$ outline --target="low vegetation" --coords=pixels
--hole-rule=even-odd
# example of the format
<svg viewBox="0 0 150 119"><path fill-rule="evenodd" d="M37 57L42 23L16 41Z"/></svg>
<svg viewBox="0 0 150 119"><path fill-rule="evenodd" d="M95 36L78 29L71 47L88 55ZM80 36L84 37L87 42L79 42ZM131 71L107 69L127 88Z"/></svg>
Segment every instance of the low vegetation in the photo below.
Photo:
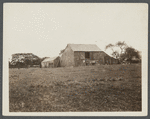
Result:
<svg viewBox="0 0 150 119"><path fill-rule="evenodd" d="M9 70L9 99L10 103L9 104L10 112L65 112L72 111L76 112L87 111L141 111L141 64L132 64L130 65L107 65L93 66L75 67L61 68L63 67L57 68L27 68L29 69L21 68L20 69L14 68Z"/></svg>

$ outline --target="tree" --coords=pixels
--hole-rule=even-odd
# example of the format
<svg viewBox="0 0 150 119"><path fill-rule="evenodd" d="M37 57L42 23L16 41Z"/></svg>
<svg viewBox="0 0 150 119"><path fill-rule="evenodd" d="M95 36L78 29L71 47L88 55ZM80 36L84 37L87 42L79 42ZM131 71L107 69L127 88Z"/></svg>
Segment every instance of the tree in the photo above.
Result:
<svg viewBox="0 0 150 119"><path fill-rule="evenodd" d="M111 55L116 58L117 58L117 54L118 54L115 50L114 52L114 47L116 47L112 44L108 44L105 48L105 50L110 49L112 50L112 54Z"/></svg>
<svg viewBox="0 0 150 119"><path fill-rule="evenodd" d="M118 41L115 45L111 44L108 44L105 48L105 50L110 49L112 50L112 54L111 54L114 58L119 59L121 54L122 54L127 46L127 44L123 41L124 42ZM116 50L115 49L115 48L119 48L120 50L120 52Z"/></svg>
<svg viewBox="0 0 150 119"><path fill-rule="evenodd" d="M135 61L140 61L140 58L139 51L138 51L131 47L127 47L125 50L125 52L121 54L120 58L122 62L123 61L125 60L128 61L130 63L134 62Z"/></svg>
<svg viewBox="0 0 150 119"><path fill-rule="evenodd" d="M11 64L15 67L19 67L17 68L22 67L26 67L34 65L40 65L41 61L41 59L37 56L31 53L15 53L17 54L13 54L12 57Z"/></svg>
<svg viewBox="0 0 150 119"><path fill-rule="evenodd" d="M119 59L119 52L118 51L114 51L114 53L113 51L111 55L117 59Z"/></svg>
<svg viewBox="0 0 150 119"><path fill-rule="evenodd" d="M113 49L112 50L113 51L115 50L113 50L114 45L110 44L108 44L105 48L105 50L109 48Z"/></svg>
<svg viewBox="0 0 150 119"><path fill-rule="evenodd" d="M122 54L127 47L128 47L126 43L123 41L124 42L118 41L116 44L117 47L119 47L121 51L120 54Z"/></svg>
<svg viewBox="0 0 150 119"><path fill-rule="evenodd" d="M112 53L111 54L114 58L119 59L120 62L122 62L126 61L130 63L135 62L139 62L140 60L140 55L138 50L137 52L137 50L133 48L128 46L123 40L123 42L119 41L114 45L112 44L108 44L105 48L105 50L110 49L112 50ZM118 48L120 49L120 52L115 49Z"/></svg>
<svg viewBox="0 0 150 119"><path fill-rule="evenodd" d="M13 68L11 66L11 62L9 60L9 68Z"/></svg>

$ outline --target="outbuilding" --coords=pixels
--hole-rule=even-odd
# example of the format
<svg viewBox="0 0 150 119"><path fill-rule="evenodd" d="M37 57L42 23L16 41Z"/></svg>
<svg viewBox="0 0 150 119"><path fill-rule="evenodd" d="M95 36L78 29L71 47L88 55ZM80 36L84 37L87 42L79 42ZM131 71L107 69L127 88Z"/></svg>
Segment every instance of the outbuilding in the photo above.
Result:
<svg viewBox="0 0 150 119"><path fill-rule="evenodd" d="M41 67L44 68L49 68L60 67L60 57L58 56L56 57L49 57L45 59L41 62Z"/></svg>

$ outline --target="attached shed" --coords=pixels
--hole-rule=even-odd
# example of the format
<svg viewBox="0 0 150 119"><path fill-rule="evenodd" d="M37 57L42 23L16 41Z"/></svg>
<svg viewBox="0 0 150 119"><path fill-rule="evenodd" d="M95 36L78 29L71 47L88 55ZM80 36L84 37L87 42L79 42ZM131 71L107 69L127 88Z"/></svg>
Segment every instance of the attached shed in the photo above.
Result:
<svg viewBox="0 0 150 119"><path fill-rule="evenodd" d="M109 56L110 55L106 56L105 57L105 63L103 63L109 65L114 64L119 64L119 60Z"/></svg>
<svg viewBox="0 0 150 119"><path fill-rule="evenodd" d="M97 46L98 45L92 44L68 44L65 49L60 59L61 65L62 67L73 66L77 66L94 65L105 64L105 60L106 58L104 57L108 57L112 58L108 55Z"/></svg>
<svg viewBox="0 0 150 119"><path fill-rule="evenodd" d="M49 68L60 67L60 57L58 56L56 57L48 58L44 59L41 63L41 67L44 68Z"/></svg>

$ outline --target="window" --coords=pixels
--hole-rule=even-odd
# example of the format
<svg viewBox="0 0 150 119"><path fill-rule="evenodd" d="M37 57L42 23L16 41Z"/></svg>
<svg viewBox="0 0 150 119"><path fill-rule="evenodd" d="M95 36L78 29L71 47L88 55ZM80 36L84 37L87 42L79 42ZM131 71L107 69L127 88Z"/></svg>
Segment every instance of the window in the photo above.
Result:
<svg viewBox="0 0 150 119"><path fill-rule="evenodd" d="M85 52L85 58L90 58L90 53L89 52Z"/></svg>

